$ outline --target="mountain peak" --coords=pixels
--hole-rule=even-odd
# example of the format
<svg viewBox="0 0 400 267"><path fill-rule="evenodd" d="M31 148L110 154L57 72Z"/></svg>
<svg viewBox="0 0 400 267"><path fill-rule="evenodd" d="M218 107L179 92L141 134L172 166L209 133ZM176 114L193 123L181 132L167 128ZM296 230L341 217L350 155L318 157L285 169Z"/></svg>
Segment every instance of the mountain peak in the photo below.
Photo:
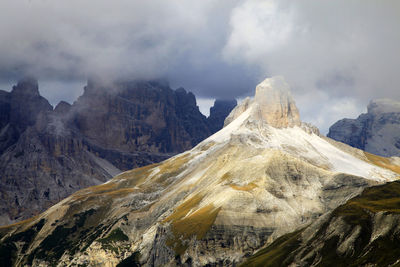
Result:
<svg viewBox="0 0 400 267"><path fill-rule="evenodd" d="M368 113L376 114L389 113L395 113L400 112L400 102L390 99L373 99L375 100L371 100L368 106Z"/></svg>
<svg viewBox="0 0 400 267"><path fill-rule="evenodd" d="M12 91L13 93L26 95L39 96L38 83L38 82L35 78L31 77L26 77L20 80L19 80L16 86L13 86L13 90Z"/></svg>
<svg viewBox="0 0 400 267"><path fill-rule="evenodd" d="M280 128L298 126L301 124L299 113L292 96L290 92L290 86L286 82L282 76L271 77L266 79L258 85L257 84L254 100L257 105L255 115L262 119L273 127Z"/></svg>
<svg viewBox="0 0 400 267"><path fill-rule="evenodd" d="M301 125L300 115L290 91L290 87L286 82L282 76L275 76L277 77L268 78L257 85L254 99L247 99L237 106L227 118L224 125L228 124L239 116L250 107L252 109L250 117L255 120L263 121L274 127L279 128L293 127Z"/></svg>

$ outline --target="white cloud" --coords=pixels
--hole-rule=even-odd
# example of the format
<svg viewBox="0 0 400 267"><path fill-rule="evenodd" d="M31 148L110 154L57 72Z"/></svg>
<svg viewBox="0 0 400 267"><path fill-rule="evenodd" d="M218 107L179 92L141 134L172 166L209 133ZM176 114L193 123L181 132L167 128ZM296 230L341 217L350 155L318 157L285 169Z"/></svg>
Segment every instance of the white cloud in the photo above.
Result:
<svg viewBox="0 0 400 267"><path fill-rule="evenodd" d="M314 122L326 132L329 124L344 117L354 117L364 109L364 105L372 98L383 97L400 98L399 84L400 54L397 49L400 45L400 31L396 30L400 27L400 2L395 0L387 1L357 1L353 0L325 1L308 0L304 1L278 0L261 1L255 0L248 0L235 7L230 18L231 33L224 48L224 55L226 59L237 64L244 64L258 67L263 75L284 75L298 96L298 102L304 118Z"/></svg>
<svg viewBox="0 0 400 267"><path fill-rule="evenodd" d="M317 0L244 0L240 1L220 0L189 1L179 0L164 1L160 0L141 1L137 0L84 0L55 1L37 0L2 0L0 12L0 83L7 83L25 73L35 73L41 80L58 81L64 85L55 88L80 83L89 76L95 74L105 79L118 77L141 78L168 77L174 87L182 86L192 91L199 97L208 99L252 95L257 82L271 75L284 75L293 89L294 93L300 97L298 101L303 117L326 129L327 124L344 116L349 117L360 111L371 98L382 97L399 98L400 40L400 1L352 0L323 1ZM44 87L54 99L59 95L64 97L65 89L60 93L48 91L52 86ZM80 90L73 87L71 95ZM335 111L334 106L342 107Z"/></svg>
<svg viewBox="0 0 400 267"><path fill-rule="evenodd" d="M215 99L207 98L197 98L197 104L199 107L201 113L207 117L210 115L210 108L213 106Z"/></svg>

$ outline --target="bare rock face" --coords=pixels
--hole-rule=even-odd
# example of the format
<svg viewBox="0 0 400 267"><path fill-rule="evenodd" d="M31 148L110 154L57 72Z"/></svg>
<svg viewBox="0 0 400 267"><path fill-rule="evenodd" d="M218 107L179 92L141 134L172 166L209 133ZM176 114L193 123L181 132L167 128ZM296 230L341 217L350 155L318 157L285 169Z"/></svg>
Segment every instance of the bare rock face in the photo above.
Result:
<svg viewBox="0 0 400 267"><path fill-rule="evenodd" d="M238 117L249 108L252 107L251 115L254 120L261 120L276 128L284 128L288 127L301 126L301 122L299 112L291 95L289 86L281 76L276 76L278 77L267 78L256 87L256 91L254 99L246 98L240 105L239 104L225 120L225 126Z"/></svg>
<svg viewBox="0 0 400 267"><path fill-rule="evenodd" d="M362 114L356 119L342 119L330 127L328 137L336 140L364 150L371 153L383 156L400 156L400 102L387 99L372 100L368 106L368 111L366 114Z"/></svg>
<svg viewBox="0 0 400 267"><path fill-rule="evenodd" d="M196 104L195 95L181 88L174 91L167 84L159 82L127 82L104 86L91 82L85 88L85 92L72 106L68 123L70 127L74 128L82 134L91 149L120 168L124 170L157 162L172 155L189 149L211 134L205 116L201 114ZM154 160L157 156L160 160Z"/></svg>
<svg viewBox="0 0 400 267"><path fill-rule="evenodd" d="M281 76L270 78L265 80L256 87L256 91L254 101L258 105L256 113L267 123L274 127L279 128L298 126L301 124L299 112L291 95L289 86Z"/></svg>
<svg viewBox="0 0 400 267"><path fill-rule="evenodd" d="M218 131L223 128L224 124L224 121L226 118L230 113L237 105L237 101L235 99L231 100L222 100L216 99L218 100L215 100L214 104L210 109L210 115L207 119L209 123L210 127L210 130L214 133Z"/></svg>
<svg viewBox="0 0 400 267"><path fill-rule="evenodd" d="M231 122L237 118L247 110L253 102L253 99L247 97L238 105L236 106L226 118L224 122L224 127L231 123Z"/></svg>
<svg viewBox="0 0 400 267"><path fill-rule="evenodd" d="M191 149L162 162L124 172L104 184L80 190L31 220L0 228L0 259L9 265L46 266L56 265L79 266L129 266L236 266L246 258L284 234L307 227L320 216L334 209L360 193L366 187L395 180L399 174L399 166L387 159L366 155L361 151L317 135L311 127L274 127L256 112L260 110L257 102L251 104L229 124ZM285 120L289 123L295 116L288 115ZM284 255L280 252L272 256L278 258ZM241 106L230 113L235 114ZM398 202L389 201L390 206ZM362 211L364 205L357 205ZM329 243L329 248L337 241Z"/></svg>
<svg viewBox="0 0 400 267"><path fill-rule="evenodd" d="M37 80L30 78L25 78L16 85L10 93L2 91L1 96L0 108L3 112L0 122L0 153L0 224L5 224L33 216L79 189L104 182L121 171L99 158L88 150L83 137L66 126L67 103L58 105L55 111L45 98L39 95Z"/></svg>
<svg viewBox="0 0 400 267"><path fill-rule="evenodd" d="M400 186L399 181L365 189L361 194L335 209L304 229L285 235L244 262L242 266L395 266L400 260L398 243L400 242L400 215L398 209L398 204Z"/></svg>
<svg viewBox="0 0 400 267"><path fill-rule="evenodd" d="M19 137L26 128L33 125L36 121L36 119L40 113L52 110L52 107L45 98L41 97L39 94L37 81L32 78L25 78L18 83L12 90L10 93L1 91L0 96L0 128L1 126L0 135L0 153L4 152L9 147L16 143Z"/></svg>
<svg viewBox="0 0 400 267"><path fill-rule="evenodd" d="M0 225L28 218L39 213L77 190L105 182L122 171L162 161L178 153L191 148L211 134L210 126L205 116L201 114L196 104L195 96L183 89L173 90L164 82L123 82L105 85L92 81L88 83L82 96L72 105L62 101L53 109L46 99L40 96L37 81L32 78L24 78L9 92L0 91L0 197Z"/></svg>

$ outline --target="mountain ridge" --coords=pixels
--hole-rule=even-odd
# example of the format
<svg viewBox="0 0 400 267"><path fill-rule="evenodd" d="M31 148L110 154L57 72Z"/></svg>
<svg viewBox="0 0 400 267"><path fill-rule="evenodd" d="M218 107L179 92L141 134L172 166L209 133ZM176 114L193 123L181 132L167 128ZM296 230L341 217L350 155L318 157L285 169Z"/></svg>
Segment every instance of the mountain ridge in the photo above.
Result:
<svg viewBox="0 0 400 267"><path fill-rule="evenodd" d="M367 113L362 114L356 119L343 119L338 121L330 127L329 132L327 136L336 140L364 150L368 152L382 156L400 156L400 135L398 134L400 130L400 102L390 99L377 99L371 101L367 108Z"/></svg>
<svg viewBox="0 0 400 267"><path fill-rule="evenodd" d="M304 227L325 213L332 210L358 194L366 187L397 179L396 164L388 159L368 158L364 152L319 136L306 124L275 128L258 114L259 104L250 101L245 109L241 104L231 112L238 116L218 132L199 143L196 147L162 162L122 173L105 184L78 191L35 218L13 225L0 228L1 251L7 251L9 256L0 255L13 263L41 265L56 264L116 265L130 257L134 258L136 263L147 266L162 265L172 266L179 265L198 266L211 265L232 266L282 235ZM62 233L68 233L61 243L53 243ZM287 122L288 118L283 116L282 121ZM16 247L16 242L22 246Z"/></svg>
<svg viewBox="0 0 400 267"><path fill-rule="evenodd" d="M0 164L0 198L2 202L0 206L0 224L6 224L35 215L79 189L103 183L122 171L160 161L190 148L211 134L209 123L197 108L195 96L183 89L172 90L167 83L151 82L120 82L115 85L103 84L90 79L82 96L71 105L62 101L53 109L46 99L39 94L38 83L34 78L28 77L20 81L11 92L1 92L0 97Z"/></svg>

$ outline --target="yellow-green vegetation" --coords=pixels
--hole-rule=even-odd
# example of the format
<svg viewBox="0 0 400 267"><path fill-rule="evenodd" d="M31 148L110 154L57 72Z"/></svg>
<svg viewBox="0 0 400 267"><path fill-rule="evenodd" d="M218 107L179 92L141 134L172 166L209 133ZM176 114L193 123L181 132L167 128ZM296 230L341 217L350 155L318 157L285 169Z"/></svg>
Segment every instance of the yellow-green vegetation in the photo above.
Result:
<svg viewBox="0 0 400 267"><path fill-rule="evenodd" d="M320 252L323 256L320 266L335 262L343 266L365 266L369 264L376 266L392 266L399 259L400 249L398 245L400 241L400 236L396 232L392 230L387 234L377 238L371 243L372 227L374 222L373 215L377 212L384 212L384 216L391 214L400 214L400 181L395 181L383 185L371 187L364 190L362 194L350 200L345 204L339 207L332 212L330 221L337 217L343 218L349 225L361 227L361 231L355 242L357 245L354 252L338 257L336 250L338 237L336 237L326 240L322 251ZM318 232L322 233L326 231L327 224ZM352 232L349 230L347 236Z"/></svg>
<svg viewBox="0 0 400 267"><path fill-rule="evenodd" d="M9 229L21 226L24 227L25 227L30 223L36 221L39 217L39 215L37 215L35 216L21 221L8 225L0 226L0 231L5 230L9 231Z"/></svg>
<svg viewBox="0 0 400 267"><path fill-rule="evenodd" d="M231 184L230 187L236 190L243 191L251 191L253 189L257 187L257 185L251 182L252 183L250 183L246 185L241 186L239 185Z"/></svg>
<svg viewBox="0 0 400 267"><path fill-rule="evenodd" d="M317 262L316 266L400 266L398 262L400 258L400 234L395 230L397 224L392 225L393 229L371 241L371 237L375 221L373 216L377 212L384 212L381 216L387 216L390 214L396 214L400 216L400 180L383 185L366 188L362 194L350 200L343 205L335 209L326 220L319 228L315 230L315 235L308 241L302 240L302 230L285 235L279 238L271 244L254 255L244 262L242 266L287 266L291 264L296 257L303 259L302 264L309 266ZM351 236L354 232L355 227L360 227L358 233L354 241L354 247L349 246L349 251L340 255L337 248L342 244L340 240L339 234L333 236L331 230L338 218L343 219L350 227L340 232L346 237Z"/></svg>
<svg viewBox="0 0 400 267"><path fill-rule="evenodd" d="M195 211L188 216L186 216L189 212L197 207L203 198L201 194L196 194L176 208L173 214L166 218L163 222L170 222L173 236L167 240L167 245L175 250L176 254L179 255L183 254L187 248L185 241L195 236L198 239L202 239L214 222L219 212L220 208L217 208L210 204Z"/></svg>
<svg viewBox="0 0 400 267"><path fill-rule="evenodd" d="M375 213L381 211L392 213L400 213L400 181L396 181L382 185L381 185L368 188L363 191L362 194L348 201L346 204L339 207L335 210L336 213L342 215L353 215L356 217L360 216L367 211Z"/></svg>
<svg viewBox="0 0 400 267"><path fill-rule="evenodd" d="M110 182L103 184L90 187L79 191L75 193L71 196L73 200L80 200L85 199L89 197L106 196L123 196L133 192L137 189L134 188L142 183L143 183L151 172L159 164L153 164L122 173L114 178Z"/></svg>
<svg viewBox="0 0 400 267"><path fill-rule="evenodd" d="M123 232L120 228L117 228L112 231L111 232L107 237L97 240L102 243L119 242L124 241L128 241L129 239Z"/></svg>
<svg viewBox="0 0 400 267"><path fill-rule="evenodd" d="M187 200L176 208L174 212L168 217L163 221L166 222L175 221L183 218L193 209L200 203L203 198L204 197L200 194L197 194Z"/></svg>
<svg viewBox="0 0 400 267"><path fill-rule="evenodd" d="M179 174L180 170L185 166L185 164L189 162L191 158L189 153L183 155L164 162L162 163L164 164L159 165L161 175L155 177L157 178L153 181L164 185L168 185L165 183L168 183L167 179L171 177L174 177Z"/></svg>
<svg viewBox="0 0 400 267"><path fill-rule="evenodd" d="M232 177L232 175L228 172L226 173L222 176L220 180L223 182L224 181L230 180Z"/></svg>
<svg viewBox="0 0 400 267"><path fill-rule="evenodd" d="M279 238L269 246L259 251L248 259L242 264L239 266L244 267L246 266L251 267L276 267L285 266L288 264L284 264L285 260L292 251L297 248L300 243L300 237L302 230L297 231L284 235Z"/></svg>
<svg viewBox="0 0 400 267"><path fill-rule="evenodd" d="M172 222L171 226L172 232L174 237L167 240L166 244L174 249L177 255L181 255L185 252L187 248L187 244L185 244L185 240L188 240L195 236L198 240L202 239L213 224L221 208L217 208L210 204L194 212L188 216L183 219L178 220Z"/></svg>
<svg viewBox="0 0 400 267"><path fill-rule="evenodd" d="M144 182L153 169L160 165L160 163L155 163L157 164L152 164L139 168L124 172L124 173L118 175L113 179L119 181L124 180L123 185L127 185L132 186L137 186Z"/></svg>
<svg viewBox="0 0 400 267"><path fill-rule="evenodd" d="M190 160L190 154L188 153L181 156L173 158L173 159L165 161L164 163L159 166L161 174L162 173L169 172L173 172L180 168Z"/></svg>
<svg viewBox="0 0 400 267"><path fill-rule="evenodd" d="M399 174L400 174L400 166L394 164L387 158L376 155L366 152L364 152L365 155L369 161L378 166L384 168L388 169Z"/></svg>
<svg viewBox="0 0 400 267"><path fill-rule="evenodd" d="M200 147L200 151L205 151L209 150L212 146L214 146L216 143L212 141L213 142L209 142L205 144Z"/></svg>
<svg viewBox="0 0 400 267"><path fill-rule="evenodd" d="M120 228L115 228L107 237L100 239L96 240L101 243L102 248L108 250L115 252L113 253L118 253L119 250L118 249L119 246L114 243L119 242L129 241L129 239L123 232Z"/></svg>

